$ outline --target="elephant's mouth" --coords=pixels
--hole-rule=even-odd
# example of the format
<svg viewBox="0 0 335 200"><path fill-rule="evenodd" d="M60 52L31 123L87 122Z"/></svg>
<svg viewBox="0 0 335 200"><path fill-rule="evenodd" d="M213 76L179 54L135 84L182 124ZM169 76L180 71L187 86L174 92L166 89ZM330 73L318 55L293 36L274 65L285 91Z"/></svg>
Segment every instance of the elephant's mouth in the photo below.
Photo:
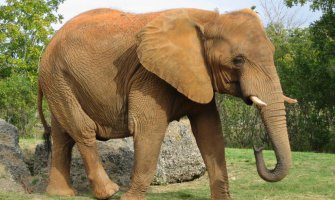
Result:
<svg viewBox="0 0 335 200"><path fill-rule="evenodd" d="M228 85L233 86L235 87L237 91L236 94L232 94L235 96L242 98L245 103L250 106L253 105L253 101L249 98L252 96L248 95L245 95L242 90L241 88L241 84L240 81L236 80L232 80L224 82Z"/></svg>
<svg viewBox="0 0 335 200"><path fill-rule="evenodd" d="M250 106L253 105L253 101L249 98L251 97L244 97L243 100L246 104Z"/></svg>
<svg viewBox="0 0 335 200"><path fill-rule="evenodd" d="M263 107L267 105L266 103L256 96L254 95L249 95L251 96L244 97L242 98L245 103L250 106L254 104L255 105L260 108L261 107Z"/></svg>

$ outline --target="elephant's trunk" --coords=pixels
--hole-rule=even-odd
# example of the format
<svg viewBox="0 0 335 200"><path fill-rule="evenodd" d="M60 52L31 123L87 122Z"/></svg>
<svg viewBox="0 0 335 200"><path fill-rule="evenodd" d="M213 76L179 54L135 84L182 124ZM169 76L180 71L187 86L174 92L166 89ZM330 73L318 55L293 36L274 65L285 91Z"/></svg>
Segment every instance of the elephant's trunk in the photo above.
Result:
<svg viewBox="0 0 335 200"><path fill-rule="evenodd" d="M254 148L257 170L260 177L266 181L271 182L275 182L279 181L285 177L288 173L289 169L291 165L291 152L288 137L286 121L286 114L283 100L281 92L271 96L268 100L267 106L261 108L261 114L263 122L268 133L270 137L273 146L277 161L275 168L270 170L266 166L263 158L262 149Z"/></svg>
<svg viewBox="0 0 335 200"><path fill-rule="evenodd" d="M292 99L284 97L276 68L273 64L273 60L269 60L265 58L263 61L259 60L259 65L255 64L242 68L240 78L241 90L244 96L260 108L261 116L266 130L270 137L277 161L277 163L273 170L266 167L261 149L255 148L255 154L257 170L261 178L269 182L274 182L282 180L288 173L291 163L291 152L288 137L284 100L288 101ZM266 47L262 48L266 50Z"/></svg>

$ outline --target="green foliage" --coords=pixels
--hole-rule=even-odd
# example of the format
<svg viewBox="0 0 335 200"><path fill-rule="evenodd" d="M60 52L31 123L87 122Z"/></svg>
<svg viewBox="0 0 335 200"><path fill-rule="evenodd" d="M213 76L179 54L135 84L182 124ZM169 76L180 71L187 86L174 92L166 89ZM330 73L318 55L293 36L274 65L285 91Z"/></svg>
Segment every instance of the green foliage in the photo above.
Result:
<svg viewBox="0 0 335 200"><path fill-rule="evenodd" d="M65 0L7 0L4 5L0 5L0 100L1 104L0 111L0 117L13 124L19 127L20 130L26 133L29 126L35 122L35 118L37 85L37 71L40 57L44 47L45 47L54 31L50 24L61 21L62 17L56 13L58 6Z"/></svg>
<svg viewBox="0 0 335 200"><path fill-rule="evenodd" d="M335 80L331 72L328 68L328 66L323 59L319 58L322 52L317 48L315 42L312 40L313 36L311 33L310 29L296 29L286 30L283 27L279 34L274 30L279 28L272 28L277 25L270 25L267 29L268 34L276 47L275 62L279 72L283 86L284 92L289 95L292 95L299 99L302 103L307 102L311 102L320 108L322 108L334 105L335 99L335 94L328 91L335 91Z"/></svg>
<svg viewBox="0 0 335 200"><path fill-rule="evenodd" d="M297 96L301 102L299 105L289 110L289 119L290 117L289 127L291 130L291 140L295 144L293 147L298 150L307 150L335 152L335 95L335 58L335 0L309 0L311 4L311 9L316 10L321 10L323 14L320 19L312 24L308 29L302 30L293 30L302 34L290 34L291 44L295 44L294 52L289 53L296 55L292 63L283 63L281 68L282 75L289 79L295 80L289 84L289 81L283 83L290 91L294 83L295 90L289 92ZM284 0L289 7L295 4L299 4L303 5L308 1L304 0ZM283 65L292 66L292 71L285 71ZM277 57L282 57L282 55L277 55Z"/></svg>
<svg viewBox="0 0 335 200"><path fill-rule="evenodd" d="M1 77L9 77L13 72L22 73L26 73L30 75L36 74L39 60L41 53L54 31L50 24L58 22L63 18L55 13L53 12L57 10L58 5L64 1L62 0L27 0L23 1L17 0L6 0L7 4L0 7L0 55Z"/></svg>
<svg viewBox="0 0 335 200"><path fill-rule="evenodd" d="M265 130L257 108L253 106L248 106L241 100L237 98L226 95L217 95L216 98L217 105L220 109L220 116L222 123L222 128L225 135L225 139L227 147L242 148L250 148L254 145L259 146L264 146L268 147L270 145L267 134L265 134Z"/></svg>
<svg viewBox="0 0 335 200"><path fill-rule="evenodd" d="M333 107L329 108L319 109L312 104L299 103L299 105L293 106L288 109L288 128L289 134L292 150L297 151L305 151L328 152L335 152L335 135L334 122L335 122L333 114L335 111Z"/></svg>
<svg viewBox="0 0 335 200"><path fill-rule="evenodd" d="M327 12L323 14L323 15L320 19L313 24L311 26L311 38L316 49L318 50L319 54L317 55L318 59L323 65L325 67L329 74L331 79L335 80L335 54L334 56L335 48L335 12ZM333 94L333 98L332 99L333 105L335 104L335 100L334 96L335 94ZM333 88L331 89L335 89L333 83Z"/></svg>
<svg viewBox="0 0 335 200"><path fill-rule="evenodd" d="M315 83L311 85L312 89L315 91L314 98L317 98L318 107L327 107L335 104L335 93L329 91L335 91L335 58L334 54L335 50L335 0L310 0L311 4L311 8L314 10L321 10L323 14L320 19L314 22L310 27L308 32L309 36L304 38L307 38L310 42L307 47L303 49L303 53L308 57L306 50L313 50L312 54L309 58L305 59L307 64L306 67L308 70L301 71L305 72L305 76L315 75L311 77ZM287 5L292 6L294 2L294 4L305 4L307 0L286 0ZM313 58L314 63L310 64L311 58ZM303 62L301 59L297 62ZM317 68L316 65L320 65Z"/></svg>
<svg viewBox="0 0 335 200"><path fill-rule="evenodd" d="M299 104L294 106L288 106L287 112L289 133L292 149L302 151L316 151L335 152L334 137L334 129L335 119L334 115L335 107L335 94L330 91L335 91L335 78L332 74L326 61L322 57L326 52L319 49L314 38L313 28L287 30L283 28L278 28L278 25L270 25L267 29L268 34L276 47L275 61L284 91L284 93L298 99ZM279 32L274 30L282 29ZM330 54L328 58L333 58Z"/></svg>
<svg viewBox="0 0 335 200"><path fill-rule="evenodd" d="M27 76L15 73L10 76L0 80L0 106L1 104L0 112L0 116L10 122L14 124L18 127L22 134L26 134L31 128L35 122L36 104L36 91L31 89L35 87L33 82L29 80Z"/></svg>
<svg viewBox="0 0 335 200"><path fill-rule="evenodd" d="M310 6L312 10L321 10L325 12L332 11L330 10L334 11L335 9L335 1L333 0L285 0L286 5L290 7L291 7L294 5L299 5L297 4L304 5L308 2L310 3Z"/></svg>

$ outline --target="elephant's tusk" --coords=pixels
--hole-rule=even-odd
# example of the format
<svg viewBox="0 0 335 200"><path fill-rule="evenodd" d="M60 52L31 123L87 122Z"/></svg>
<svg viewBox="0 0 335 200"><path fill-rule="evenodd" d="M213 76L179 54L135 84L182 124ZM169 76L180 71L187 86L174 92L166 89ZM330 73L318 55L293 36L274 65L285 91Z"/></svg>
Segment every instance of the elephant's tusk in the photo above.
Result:
<svg viewBox="0 0 335 200"><path fill-rule="evenodd" d="M298 102L296 99L293 99L284 95L283 96L284 101L290 104L294 104Z"/></svg>
<svg viewBox="0 0 335 200"><path fill-rule="evenodd" d="M257 97L255 96L250 96L250 100L255 104L258 106L262 107L267 106L267 104Z"/></svg>

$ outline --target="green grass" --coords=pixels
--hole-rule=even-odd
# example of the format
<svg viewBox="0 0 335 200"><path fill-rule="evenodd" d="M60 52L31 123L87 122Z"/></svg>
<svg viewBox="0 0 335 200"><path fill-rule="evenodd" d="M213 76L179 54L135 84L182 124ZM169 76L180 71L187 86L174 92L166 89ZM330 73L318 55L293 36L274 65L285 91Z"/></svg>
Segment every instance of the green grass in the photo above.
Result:
<svg viewBox="0 0 335 200"><path fill-rule="evenodd" d="M36 146L39 144L45 143L43 142L45 141L41 138L37 137L35 138L20 138L19 141L19 145L22 150L22 152L28 156L32 156L34 154Z"/></svg>
<svg viewBox="0 0 335 200"><path fill-rule="evenodd" d="M45 141L41 138L37 137L35 138L20 138L19 140L19 144L22 149L26 149L28 148L34 150L37 144L40 144L44 142Z"/></svg>
<svg viewBox="0 0 335 200"><path fill-rule="evenodd" d="M293 165L288 176L280 182L274 183L268 183L261 180L258 176L255 167L255 162L251 150L247 150L229 149L227 152L227 161L229 165L229 172L236 175L236 179L230 181L231 190L232 196L236 199L293 199L291 200L299 199L303 200L312 199L318 200L327 199L335 199L335 154L329 154L306 153L296 152L293 153ZM264 153L267 161L274 166L275 162L273 153L270 151L265 151Z"/></svg>
<svg viewBox="0 0 335 200"><path fill-rule="evenodd" d="M230 191L233 199L238 200L266 200L270 199L277 200L328 200L335 199L335 154L329 154L305 153L293 152L293 166L288 176L283 180L277 183L269 183L265 182L258 177L255 166L255 162L252 150L238 149L227 149L226 156L230 181ZM207 180L204 179L196 184L186 187L182 183L181 185L153 187L148 194L148 200L201 200L210 199L210 193ZM54 199L69 200L92 199L91 194L79 194L83 196L67 198L53 197L42 195L8 194L0 193L0 199ZM274 154L270 151L264 151L265 158L270 167L275 165ZM117 199L121 196L119 194L111 199ZM163 188L171 188L166 190Z"/></svg>

